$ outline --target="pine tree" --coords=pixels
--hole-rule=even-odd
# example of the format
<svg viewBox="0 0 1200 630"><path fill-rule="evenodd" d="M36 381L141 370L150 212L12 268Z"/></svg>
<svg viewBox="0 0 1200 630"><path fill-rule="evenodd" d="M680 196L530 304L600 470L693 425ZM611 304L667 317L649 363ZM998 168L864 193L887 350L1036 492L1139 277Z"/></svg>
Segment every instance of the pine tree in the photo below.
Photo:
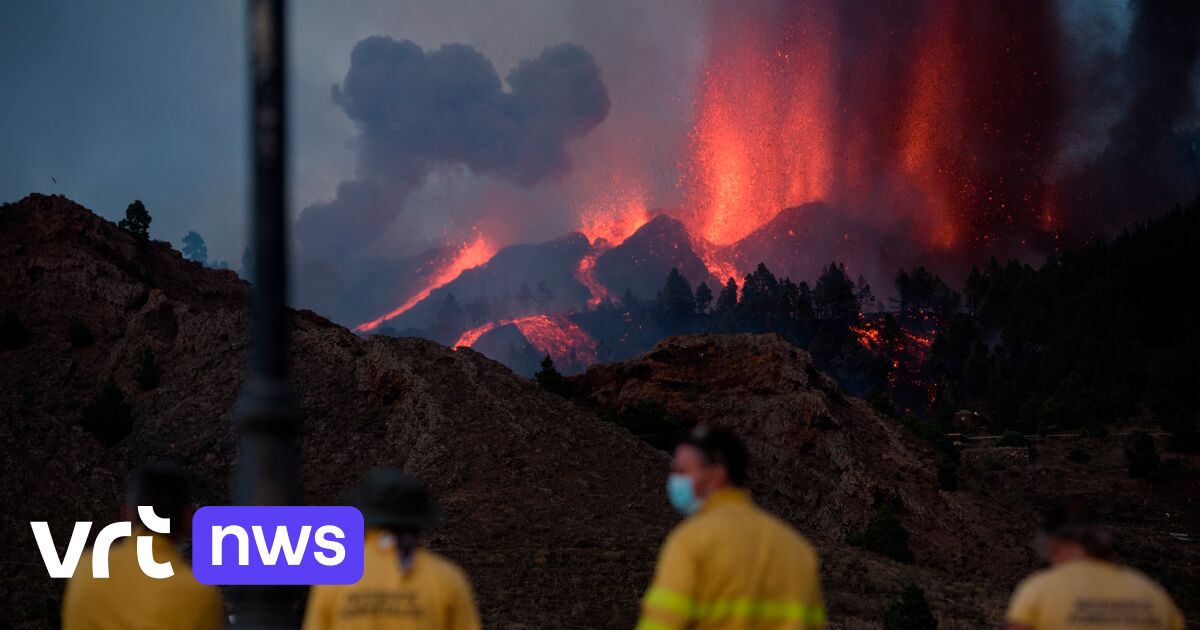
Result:
<svg viewBox="0 0 1200 630"><path fill-rule="evenodd" d="M540 369L534 375L534 379L544 390L564 397L566 393L566 384L562 375L558 372L550 355L546 354L540 364Z"/></svg>
<svg viewBox="0 0 1200 630"><path fill-rule="evenodd" d="M685 324L695 309L696 300L689 282L676 268L672 268L669 274L664 287L658 296L659 305L665 316L668 326L679 326Z"/></svg>
<svg viewBox="0 0 1200 630"><path fill-rule="evenodd" d="M813 295L816 312L818 318L847 326L857 320L861 307L852 282L847 275L843 264L830 263L819 278Z"/></svg>
<svg viewBox="0 0 1200 630"><path fill-rule="evenodd" d="M738 303L738 286L733 278L729 278L727 282L721 291L717 299L716 312L722 314L732 314L736 308Z"/></svg>
<svg viewBox="0 0 1200 630"><path fill-rule="evenodd" d="M706 282L702 281L697 287L695 292L696 312L702 315L707 314L714 297L711 290L708 286Z"/></svg>
<svg viewBox="0 0 1200 630"><path fill-rule="evenodd" d="M127 206L125 213L125 218L121 220L118 224L120 228L128 232L138 240L144 242L149 240L149 227L152 220L151 216L141 200L136 200Z"/></svg>
<svg viewBox="0 0 1200 630"><path fill-rule="evenodd" d="M207 263L207 258L208 252L204 241L200 234L194 231L190 231L182 238L182 249L181 251L185 258L199 263L203 265Z"/></svg>

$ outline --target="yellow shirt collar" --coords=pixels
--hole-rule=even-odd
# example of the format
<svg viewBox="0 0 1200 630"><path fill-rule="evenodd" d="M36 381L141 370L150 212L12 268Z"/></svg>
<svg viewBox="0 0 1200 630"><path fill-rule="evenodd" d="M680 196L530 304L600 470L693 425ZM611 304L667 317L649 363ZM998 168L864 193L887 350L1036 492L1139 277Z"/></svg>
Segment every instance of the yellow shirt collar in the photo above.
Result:
<svg viewBox="0 0 1200 630"><path fill-rule="evenodd" d="M702 513L714 509L723 505L738 504L747 504L751 502L748 492L743 489L735 487L727 487L716 491L709 495L704 501L699 512Z"/></svg>

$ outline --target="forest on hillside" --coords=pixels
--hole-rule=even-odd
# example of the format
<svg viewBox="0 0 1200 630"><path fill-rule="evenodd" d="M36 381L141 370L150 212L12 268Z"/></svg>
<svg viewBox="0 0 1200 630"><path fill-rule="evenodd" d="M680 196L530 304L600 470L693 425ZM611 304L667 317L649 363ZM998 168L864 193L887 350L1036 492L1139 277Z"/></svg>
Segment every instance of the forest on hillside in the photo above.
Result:
<svg viewBox="0 0 1200 630"><path fill-rule="evenodd" d="M730 279L724 286L694 285L673 269L655 299L643 300L630 293L573 317L599 341L599 361L623 360L647 349L664 336L705 332L777 333L811 353L817 363L851 392L865 397L880 410L954 430L953 418L961 409L973 412L977 429L1031 433L1072 430L1100 433L1119 421L1156 425L1177 436L1173 443L1179 449L1196 450L1198 410L1194 362L1200 351L1194 308L1200 289L1194 246L1200 242L1200 199L1112 238L1051 254L1040 266L994 259L973 268L958 287L921 266L895 273L893 299L882 305L864 279L852 280L843 265L832 261L813 284L779 277L761 264L739 284ZM506 363L531 374L545 357L533 347L512 345ZM579 371L583 366L559 366L562 372Z"/></svg>

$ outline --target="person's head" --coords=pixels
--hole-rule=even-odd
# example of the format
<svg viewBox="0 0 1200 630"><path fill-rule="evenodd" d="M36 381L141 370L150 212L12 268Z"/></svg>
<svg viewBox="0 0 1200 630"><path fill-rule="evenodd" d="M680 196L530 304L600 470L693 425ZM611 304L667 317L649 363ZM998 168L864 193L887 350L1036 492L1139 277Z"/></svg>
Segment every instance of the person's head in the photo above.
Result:
<svg viewBox="0 0 1200 630"><path fill-rule="evenodd" d="M152 506L156 516L170 520L170 537L177 540L183 539L190 528L192 506L188 481L183 472L172 466L159 464L144 466L133 472L128 479L125 505L123 509L124 519L139 524L138 506Z"/></svg>
<svg viewBox="0 0 1200 630"><path fill-rule="evenodd" d="M718 490L730 487L741 487L745 485L748 455L743 443L731 432L701 427L693 431L679 443L674 452L669 492L672 505L685 514L694 512L703 500Z"/></svg>
<svg viewBox="0 0 1200 630"><path fill-rule="evenodd" d="M1106 529L1100 526L1093 512L1084 505L1076 503L1057 504L1048 509L1038 539L1038 545L1044 558L1053 565L1084 558L1107 560L1115 559L1111 537Z"/></svg>
<svg viewBox="0 0 1200 630"><path fill-rule="evenodd" d="M432 501L426 485L421 481L398 469L382 467L372 469L360 483L348 492L347 502L362 511L365 526L369 528L386 529L398 534L402 533L415 536L438 520L440 512Z"/></svg>

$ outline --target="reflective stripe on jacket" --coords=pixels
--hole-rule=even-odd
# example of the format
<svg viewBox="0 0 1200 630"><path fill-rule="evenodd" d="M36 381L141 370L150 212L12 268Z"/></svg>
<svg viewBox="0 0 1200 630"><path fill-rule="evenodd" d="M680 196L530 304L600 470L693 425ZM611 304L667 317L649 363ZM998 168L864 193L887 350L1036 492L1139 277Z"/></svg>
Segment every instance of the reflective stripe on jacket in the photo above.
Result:
<svg viewBox="0 0 1200 630"><path fill-rule="evenodd" d="M688 519L669 535L661 551L653 583L643 599L639 630L657 630L725 628L789 629L823 628L826 621L816 552L808 542L787 524L756 506L744 491L726 488L708 497L699 513Z"/></svg>

